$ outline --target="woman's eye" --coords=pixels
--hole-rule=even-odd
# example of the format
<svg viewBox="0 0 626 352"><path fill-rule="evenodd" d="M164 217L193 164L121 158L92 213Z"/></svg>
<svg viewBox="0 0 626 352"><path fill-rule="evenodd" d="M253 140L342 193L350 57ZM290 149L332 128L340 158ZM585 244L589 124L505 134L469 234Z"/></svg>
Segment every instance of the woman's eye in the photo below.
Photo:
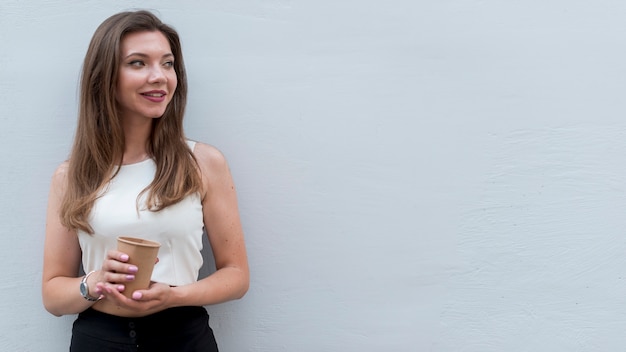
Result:
<svg viewBox="0 0 626 352"><path fill-rule="evenodd" d="M144 65L143 61L139 60L134 60L130 62L129 61L129 65L134 66L138 66L136 67L142 66Z"/></svg>
<svg viewBox="0 0 626 352"><path fill-rule="evenodd" d="M167 61L169 62L165 62L164 65L164 66L168 67L172 67L174 66L174 62L172 61Z"/></svg>

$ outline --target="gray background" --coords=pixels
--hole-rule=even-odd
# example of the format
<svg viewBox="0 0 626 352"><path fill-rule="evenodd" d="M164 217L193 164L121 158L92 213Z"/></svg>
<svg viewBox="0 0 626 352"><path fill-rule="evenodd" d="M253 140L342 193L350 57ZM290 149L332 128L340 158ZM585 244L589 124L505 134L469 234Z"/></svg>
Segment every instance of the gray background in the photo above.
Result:
<svg viewBox="0 0 626 352"><path fill-rule="evenodd" d="M55 167L67 157L75 128L78 74L89 39L98 24L113 13L133 7L156 9L164 21L175 25L182 37L190 84L187 136L218 146L228 158L238 189L252 272L251 289L243 300L207 308L223 351L621 351L626 342L624 210L626 206L625 123L626 2L618 1L498 1L494 0L290 1L119 1L3 0L0 4L0 208L0 259L0 351L66 351L73 316L55 318L42 308L40 292L44 219L49 182Z"/></svg>

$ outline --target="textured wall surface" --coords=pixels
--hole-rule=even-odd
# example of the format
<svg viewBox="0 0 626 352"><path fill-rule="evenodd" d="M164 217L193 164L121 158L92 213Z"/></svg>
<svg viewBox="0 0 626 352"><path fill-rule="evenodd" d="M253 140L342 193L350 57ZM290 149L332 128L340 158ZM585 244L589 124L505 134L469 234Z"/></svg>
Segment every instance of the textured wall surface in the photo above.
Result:
<svg viewBox="0 0 626 352"><path fill-rule="evenodd" d="M67 157L74 131L78 75L87 44L98 23L121 9L150 6L181 33L190 82L187 136L216 145L226 154L237 183L252 272L252 286L245 299L208 308L222 351L622 351L626 341L625 211L626 92L626 3L614 0L585 1L407 0L375 1L218 0L214 1L0 1L0 187L0 259L0 351L67 351L73 316L55 318L42 308L40 292L44 219L50 177L56 166Z"/></svg>

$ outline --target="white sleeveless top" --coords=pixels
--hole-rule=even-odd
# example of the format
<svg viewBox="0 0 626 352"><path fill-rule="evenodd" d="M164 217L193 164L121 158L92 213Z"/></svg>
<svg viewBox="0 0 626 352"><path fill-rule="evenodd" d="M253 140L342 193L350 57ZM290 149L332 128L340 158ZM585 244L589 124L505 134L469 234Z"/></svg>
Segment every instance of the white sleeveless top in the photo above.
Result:
<svg viewBox="0 0 626 352"><path fill-rule="evenodd" d="M94 235L78 230L78 237L82 252L82 261L85 272L99 270L108 250L117 248L117 236L139 237L161 243L158 255L159 260L153 270L152 281L164 283L173 286L179 286L196 282L203 260L201 253L203 230L203 217L201 199L198 193L188 196L178 203L167 207L157 212L149 211L145 205L146 191L139 202L139 212L137 206L137 198L140 192L153 181L157 166L152 158L141 162L121 166L119 172L111 181L101 197L96 200L88 220L94 231ZM196 142L188 141L189 146L193 150Z"/></svg>

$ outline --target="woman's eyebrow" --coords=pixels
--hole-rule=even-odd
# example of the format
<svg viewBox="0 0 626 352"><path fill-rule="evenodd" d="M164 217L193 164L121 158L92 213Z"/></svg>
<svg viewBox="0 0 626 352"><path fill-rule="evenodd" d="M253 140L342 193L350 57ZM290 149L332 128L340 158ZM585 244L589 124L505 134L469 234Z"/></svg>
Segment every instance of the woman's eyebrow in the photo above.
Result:
<svg viewBox="0 0 626 352"><path fill-rule="evenodd" d="M147 54L139 52L133 52L124 57L124 59L126 59L133 56L146 57L150 57ZM174 57L175 56L171 53L167 53L163 55L162 58L170 57Z"/></svg>

